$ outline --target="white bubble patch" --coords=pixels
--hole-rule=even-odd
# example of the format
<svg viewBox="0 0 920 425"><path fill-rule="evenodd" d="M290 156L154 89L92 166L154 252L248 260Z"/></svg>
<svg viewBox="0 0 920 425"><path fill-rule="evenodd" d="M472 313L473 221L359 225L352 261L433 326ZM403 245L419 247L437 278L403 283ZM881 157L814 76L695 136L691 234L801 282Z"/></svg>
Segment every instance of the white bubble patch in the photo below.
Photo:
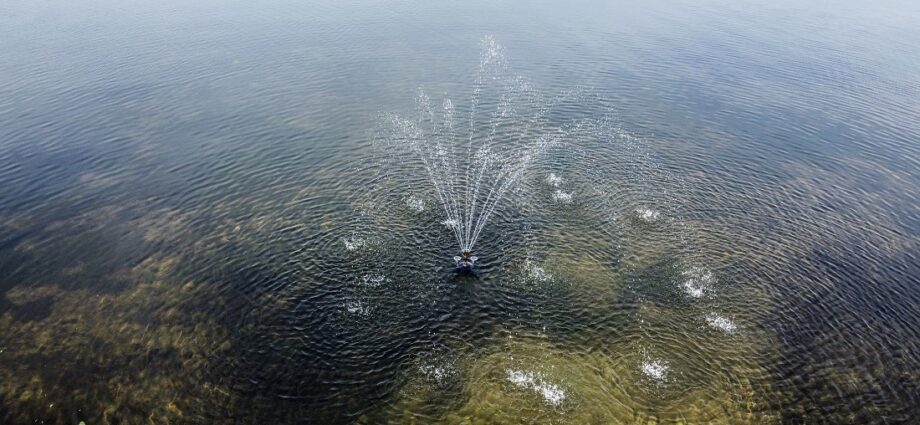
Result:
<svg viewBox="0 0 920 425"><path fill-rule="evenodd" d="M387 281L386 277L380 273L380 275L366 274L361 277L360 281L364 286L373 287L377 287L381 285Z"/></svg>
<svg viewBox="0 0 920 425"><path fill-rule="evenodd" d="M573 198L573 194L569 192L565 192L561 190L556 189L552 196L553 200L559 203L566 204L570 204Z"/></svg>
<svg viewBox="0 0 920 425"><path fill-rule="evenodd" d="M667 379L667 375L669 371L669 365L665 362L661 360L647 358L641 365L641 370L647 377L656 381L664 381Z"/></svg>
<svg viewBox="0 0 920 425"><path fill-rule="evenodd" d="M552 280L553 276L549 273L542 267L533 262L529 259L525 259L523 266L524 271L527 277L534 281L541 282L547 282Z"/></svg>
<svg viewBox="0 0 920 425"><path fill-rule="evenodd" d="M436 365L427 364L419 366L419 371L427 378L437 383L442 384L446 378L450 375L450 371L445 367Z"/></svg>
<svg viewBox="0 0 920 425"><path fill-rule="evenodd" d="M406 206L411 210L418 213L423 212L426 208L426 204L423 199L411 196L406 199Z"/></svg>
<svg viewBox="0 0 920 425"><path fill-rule="evenodd" d="M445 388L458 382L459 372L457 365L457 357L442 347L421 354L417 368L419 375L430 385L440 388Z"/></svg>
<svg viewBox="0 0 920 425"><path fill-rule="evenodd" d="M365 316L370 313L370 308L365 304L360 301L356 300L345 301L344 309L350 314Z"/></svg>
<svg viewBox="0 0 920 425"><path fill-rule="evenodd" d="M710 313L706 318L708 325L713 328L721 331L727 333L732 333L736 331L737 327L735 323L730 319L720 315L714 313Z"/></svg>
<svg viewBox="0 0 920 425"><path fill-rule="evenodd" d="M542 397L545 402L553 406L559 406L566 400L566 393L560 386L546 382L541 375L530 372L508 369L506 372L509 381L519 387L532 390Z"/></svg>
<svg viewBox="0 0 920 425"><path fill-rule="evenodd" d="M681 283L681 287L688 296L695 298L702 298L704 295L711 294L713 290L712 285L714 281L714 278L711 272L705 269L698 267L693 267L682 272L685 280Z"/></svg>
<svg viewBox="0 0 920 425"><path fill-rule="evenodd" d="M367 240L355 237L347 238L347 239L343 238L342 241L348 251L354 251L364 247L367 245Z"/></svg>
<svg viewBox="0 0 920 425"><path fill-rule="evenodd" d="M646 222L652 222L657 221L660 217L660 213L656 210L645 208L641 208L636 210L638 217L642 220Z"/></svg>
<svg viewBox="0 0 920 425"><path fill-rule="evenodd" d="M555 188L558 188L564 181L563 177L558 176L554 173L550 173L546 179L547 183Z"/></svg>

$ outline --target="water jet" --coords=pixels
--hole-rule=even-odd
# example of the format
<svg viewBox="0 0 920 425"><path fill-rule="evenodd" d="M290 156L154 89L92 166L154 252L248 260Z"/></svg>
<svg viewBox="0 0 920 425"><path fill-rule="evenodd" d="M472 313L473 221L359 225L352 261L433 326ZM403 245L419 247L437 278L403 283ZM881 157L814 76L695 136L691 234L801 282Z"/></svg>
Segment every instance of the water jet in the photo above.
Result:
<svg viewBox="0 0 920 425"><path fill-rule="evenodd" d="M378 140L384 143L383 147L402 167L413 164L423 170L430 189L440 205L446 218L441 222L450 229L459 248L459 255L453 257L457 271L472 272L477 258L471 254L487 223L501 202L519 190L529 172L551 147L561 144L567 133L547 117L553 106L525 80L505 73L505 61L501 46L491 37L486 37L482 43L479 69L470 104L461 111L467 118L459 123L453 102L445 98L438 108L425 93L420 91L416 101L416 117L386 116L391 132ZM407 172L403 177L412 178Z"/></svg>

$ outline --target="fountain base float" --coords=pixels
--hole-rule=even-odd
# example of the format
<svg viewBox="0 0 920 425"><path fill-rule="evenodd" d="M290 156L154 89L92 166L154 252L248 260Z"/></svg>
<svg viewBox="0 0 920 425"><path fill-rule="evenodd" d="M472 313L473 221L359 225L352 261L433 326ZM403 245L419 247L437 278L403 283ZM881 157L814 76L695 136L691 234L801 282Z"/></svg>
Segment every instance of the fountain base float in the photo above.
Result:
<svg viewBox="0 0 920 425"><path fill-rule="evenodd" d="M453 256L456 266L458 272L463 273L472 273L473 271L474 265L478 258L479 257L472 256L470 250L463 250L459 256Z"/></svg>

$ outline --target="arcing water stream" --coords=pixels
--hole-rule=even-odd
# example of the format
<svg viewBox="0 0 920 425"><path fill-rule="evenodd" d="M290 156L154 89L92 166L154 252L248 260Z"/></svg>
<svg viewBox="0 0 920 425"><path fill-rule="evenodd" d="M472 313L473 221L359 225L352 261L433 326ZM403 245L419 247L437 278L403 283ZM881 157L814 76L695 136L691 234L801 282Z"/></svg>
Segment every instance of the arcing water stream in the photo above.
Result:
<svg viewBox="0 0 920 425"><path fill-rule="evenodd" d="M469 255L497 206L510 194L514 192L530 169L551 148L565 142L566 131L549 120L547 114L553 106L520 77L510 77L504 73L505 61L501 46L490 36L482 41L480 64L475 87L466 117L459 122L452 100L444 99L439 109L432 106L432 100L423 92L417 97L417 117L405 118L395 115L387 116L392 131L382 141L386 150L392 153L409 153L408 160L417 161L427 175L445 215L444 223L451 229L461 252ZM484 102L482 97L488 94L497 96Z"/></svg>

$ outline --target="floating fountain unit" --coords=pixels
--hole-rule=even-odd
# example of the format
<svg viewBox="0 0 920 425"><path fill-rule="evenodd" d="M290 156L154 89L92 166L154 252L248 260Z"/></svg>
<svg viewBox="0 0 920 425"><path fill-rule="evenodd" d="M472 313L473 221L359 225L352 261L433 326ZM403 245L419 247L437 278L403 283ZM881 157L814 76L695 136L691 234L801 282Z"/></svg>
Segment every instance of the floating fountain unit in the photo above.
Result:
<svg viewBox="0 0 920 425"><path fill-rule="evenodd" d="M456 265L457 271L463 273L472 273L474 268L475 263L479 257L472 256L470 250L463 250L459 255L453 257Z"/></svg>

